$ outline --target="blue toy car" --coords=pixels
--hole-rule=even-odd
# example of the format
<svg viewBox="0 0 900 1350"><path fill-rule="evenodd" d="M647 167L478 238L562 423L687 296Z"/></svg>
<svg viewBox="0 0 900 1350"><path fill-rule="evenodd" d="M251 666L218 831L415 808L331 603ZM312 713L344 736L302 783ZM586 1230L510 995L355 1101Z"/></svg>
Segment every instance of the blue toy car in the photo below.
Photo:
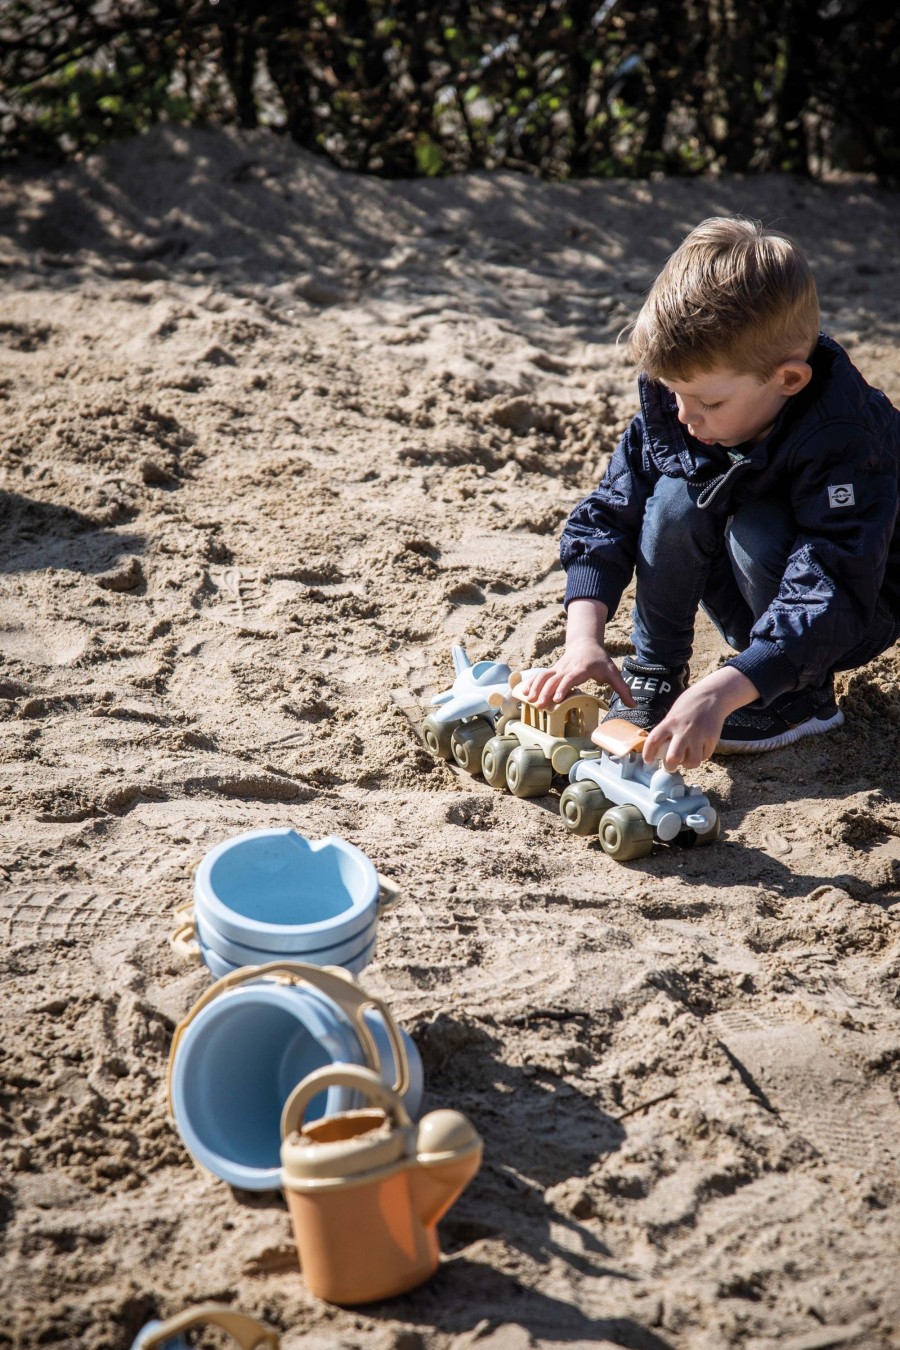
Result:
<svg viewBox="0 0 900 1350"><path fill-rule="evenodd" d="M715 842L721 832L720 814L699 788L687 785L680 773L666 770L660 761L656 766L645 764L641 753L647 732L620 718L601 723L590 737L598 750L584 752L569 771L569 784L560 797L560 816L569 832L586 837L597 833L604 852L618 861L634 860L649 853L655 841L694 845Z"/></svg>

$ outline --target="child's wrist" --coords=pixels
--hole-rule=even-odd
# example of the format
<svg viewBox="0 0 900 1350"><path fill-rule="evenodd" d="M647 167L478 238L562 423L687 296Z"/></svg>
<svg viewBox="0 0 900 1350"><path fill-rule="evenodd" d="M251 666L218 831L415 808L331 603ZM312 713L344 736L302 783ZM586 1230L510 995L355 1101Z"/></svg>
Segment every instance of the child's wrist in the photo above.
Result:
<svg viewBox="0 0 900 1350"><path fill-rule="evenodd" d="M723 709L726 716L730 713L753 702L759 698L759 693L752 681L740 671L731 666L724 666L713 672L699 683L707 685L707 691L714 694L718 705Z"/></svg>

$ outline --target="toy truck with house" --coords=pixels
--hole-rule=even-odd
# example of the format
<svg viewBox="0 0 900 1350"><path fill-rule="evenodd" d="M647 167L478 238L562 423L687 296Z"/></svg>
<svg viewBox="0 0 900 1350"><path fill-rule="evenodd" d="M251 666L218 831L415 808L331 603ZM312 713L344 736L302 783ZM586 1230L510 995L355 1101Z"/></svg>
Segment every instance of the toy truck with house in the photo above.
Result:
<svg viewBox="0 0 900 1350"><path fill-rule="evenodd" d="M480 770L491 787L508 789L514 795L521 798L542 797L549 791L554 774L567 775L582 753L593 749L591 734L597 727L606 705L596 697L576 691L560 703L542 710L516 693L525 676L515 671L509 678L509 692L505 696L499 691L490 696L489 703L497 712L496 731L483 745Z"/></svg>
<svg viewBox="0 0 900 1350"><path fill-rule="evenodd" d="M570 766L569 783L560 797L560 816L569 832L586 837L597 833L602 848L611 857L621 862L647 856L656 840L690 845L712 843L720 836L720 814L698 787L687 785L680 773L666 770L660 762L650 766L643 761L642 747L648 733L623 719L613 719L598 726L591 735L593 745Z"/></svg>

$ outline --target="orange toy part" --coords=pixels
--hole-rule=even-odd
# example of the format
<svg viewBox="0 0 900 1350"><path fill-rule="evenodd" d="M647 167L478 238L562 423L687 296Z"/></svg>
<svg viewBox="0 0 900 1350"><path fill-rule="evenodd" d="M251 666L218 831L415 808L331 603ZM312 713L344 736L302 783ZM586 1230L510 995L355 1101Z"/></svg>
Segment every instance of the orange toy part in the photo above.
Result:
<svg viewBox="0 0 900 1350"><path fill-rule="evenodd" d="M441 1257L436 1224L479 1169L483 1143L469 1121L457 1111L435 1110L414 1126L399 1096L371 1071L355 1066L319 1069L304 1079L288 1100L282 1119L282 1181L290 1212L303 1276L311 1293L334 1304L353 1305L380 1300L412 1289L434 1273ZM353 1087L369 1097L376 1109L348 1111L303 1125L304 1109L316 1094L332 1083Z"/></svg>
<svg viewBox="0 0 900 1350"><path fill-rule="evenodd" d="M647 730L638 727L622 718L616 718L604 722L592 732L591 738L594 743L611 754L622 755L638 750L642 747L648 736Z"/></svg>
<svg viewBox="0 0 900 1350"><path fill-rule="evenodd" d="M299 1253L302 1274L310 1292L329 1302L350 1306L394 1296L420 1285L436 1271L440 1254L436 1228L417 1222L409 1186L409 1171L404 1171L364 1188L334 1190L326 1196L285 1188Z"/></svg>

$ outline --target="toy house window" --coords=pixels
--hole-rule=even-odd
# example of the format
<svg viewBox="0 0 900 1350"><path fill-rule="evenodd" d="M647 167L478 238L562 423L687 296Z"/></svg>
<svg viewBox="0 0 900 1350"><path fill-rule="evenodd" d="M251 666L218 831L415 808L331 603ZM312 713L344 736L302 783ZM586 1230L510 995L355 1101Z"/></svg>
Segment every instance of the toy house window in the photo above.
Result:
<svg viewBox="0 0 900 1350"><path fill-rule="evenodd" d="M584 727L584 718L582 708L577 707L570 710L566 718L566 735L575 736L582 736L585 734Z"/></svg>

